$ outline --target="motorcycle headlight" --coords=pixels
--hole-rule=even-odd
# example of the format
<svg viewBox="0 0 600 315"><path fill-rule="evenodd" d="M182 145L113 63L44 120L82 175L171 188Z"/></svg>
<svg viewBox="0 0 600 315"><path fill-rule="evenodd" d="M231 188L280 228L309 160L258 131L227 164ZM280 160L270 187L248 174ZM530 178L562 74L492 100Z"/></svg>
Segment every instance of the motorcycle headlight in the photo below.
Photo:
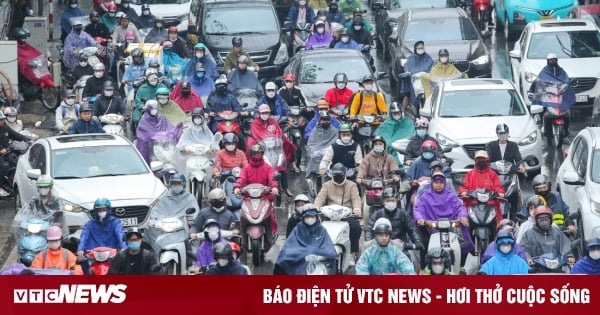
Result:
<svg viewBox="0 0 600 315"><path fill-rule="evenodd" d="M439 133L437 133L437 140L440 145L444 147L448 147L452 148L459 147L459 146L456 142L445 136Z"/></svg>
<svg viewBox="0 0 600 315"><path fill-rule="evenodd" d="M525 74L525 80L530 83L534 82L537 78L537 75L533 73L527 72Z"/></svg>
<svg viewBox="0 0 600 315"><path fill-rule="evenodd" d="M375 119L375 116L369 115L367 116L363 116L365 122L368 123L373 123Z"/></svg>
<svg viewBox="0 0 600 315"><path fill-rule="evenodd" d="M42 226L42 224L40 223L28 223L27 228L27 230L29 233L36 234L40 232L41 232Z"/></svg>
<svg viewBox="0 0 600 315"><path fill-rule="evenodd" d="M292 108L294 109L290 109L291 114L294 115L299 115L300 113L300 109L298 108Z"/></svg>
<svg viewBox="0 0 600 315"><path fill-rule="evenodd" d="M282 64L288 62L289 58L287 47L287 45L283 43L282 42L275 58L274 63L275 64Z"/></svg>
<svg viewBox="0 0 600 315"><path fill-rule="evenodd" d="M473 64L476 65L480 65L487 64L489 62L489 58L488 55L483 55L472 61Z"/></svg>
<svg viewBox="0 0 600 315"><path fill-rule="evenodd" d="M110 256L110 251L106 250L107 251L94 251L93 254L95 260L99 262L102 262L107 261Z"/></svg>
<svg viewBox="0 0 600 315"><path fill-rule="evenodd" d="M383 182L378 180L376 181L372 181L371 186L371 188L377 189L379 188L383 188Z"/></svg>
<svg viewBox="0 0 600 315"><path fill-rule="evenodd" d="M522 146L525 145L527 145L535 143L537 140L537 135L538 137L537 131L534 131L531 133L521 140L520 140L518 144Z"/></svg>
<svg viewBox="0 0 600 315"><path fill-rule="evenodd" d="M560 263L558 258L554 259L546 259L545 257L544 262L546 267L550 269L556 269L559 267Z"/></svg>
<svg viewBox="0 0 600 315"><path fill-rule="evenodd" d="M478 193L477 196L477 200L481 203L487 203L489 200L489 194Z"/></svg>
<svg viewBox="0 0 600 315"><path fill-rule="evenodd" d="M64 201L64 210L69 212L73 212L75 213L83 211L83 208L80 206L74 203L68 201Z"/></svg>

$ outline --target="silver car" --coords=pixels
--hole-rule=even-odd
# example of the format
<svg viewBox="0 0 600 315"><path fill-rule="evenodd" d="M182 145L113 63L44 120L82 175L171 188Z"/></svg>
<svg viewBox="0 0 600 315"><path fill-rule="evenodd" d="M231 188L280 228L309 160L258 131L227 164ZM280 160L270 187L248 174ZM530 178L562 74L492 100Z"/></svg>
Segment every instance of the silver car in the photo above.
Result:
<svg viewBox="0 0 600 315"><path fill-rule="evenodd" d="M112 214L121 220L123 227L140 226L146 221L149 210L166 192L166 188L153 172L162 168L162 162L152 162L151 168L147 165L133 144L121 136L105 134L86 134L50 137L37 140L18 161L14 182L14 188L16 192L15 205L17 209L37 196L36 179L42 174L49 174L54 180L52 195L64 200L67 225L71 234L79 231L90 218L94 200L103 197L108 198L112 204Z"/></svg>

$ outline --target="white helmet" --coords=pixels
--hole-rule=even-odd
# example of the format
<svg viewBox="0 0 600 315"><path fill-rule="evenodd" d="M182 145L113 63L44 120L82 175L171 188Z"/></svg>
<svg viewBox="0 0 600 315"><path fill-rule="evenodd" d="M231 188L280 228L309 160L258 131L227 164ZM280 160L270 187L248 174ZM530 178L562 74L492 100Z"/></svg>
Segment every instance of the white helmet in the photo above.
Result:
<svg viewBox="0 0 600 315"><path fill-rule="evenodd" d="M105 69L105 67L103 63L99 62L100 63L96 63L93 68L94 71L101 71L99 70L104 71Z"/></svg>
<svg viewBox="0 0 600 315"><path fill-rule="evenodd" d="M265 90L276 90L277 88L276 84L273 82L267 82L265 86Z"/></svg>

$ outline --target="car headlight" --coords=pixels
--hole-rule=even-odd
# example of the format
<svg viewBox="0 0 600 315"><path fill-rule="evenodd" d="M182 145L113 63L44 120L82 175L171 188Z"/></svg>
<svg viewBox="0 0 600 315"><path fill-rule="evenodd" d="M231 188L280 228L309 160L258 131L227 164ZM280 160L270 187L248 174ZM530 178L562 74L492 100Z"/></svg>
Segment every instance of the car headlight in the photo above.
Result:
<svg viewBox="0 0 600 315"><path fill-rule="evenodd" d="M487 64L489 62L489 58L488 55L485 55L481 56L472 61L473 64L476 65L480 65Z"/></svg>
<svg viewBox="0 0 600 315"><path fill-rule="evenodd" d="M529 72L526 72L525 75L525 80L530 83L534 82L537 78L537 75Z"/></svg>
<svg viewBox="0 0 600 315"><path fill-rule="evenodd" d="M275 64L282 64L288 62L289 58L287 47L288 46L284 43L281 43L280 47L275 58L274 63Z"/></svg>
<svg viewBox="0 0 600 315"><path fill-rule="evenodd" d="M533 132L521 140L520 140L518 144L522 146L525 145L527 145L535 143L537 140L537 131L533 131Z"/></svg>
<svg viewBox="0 0 600 315"><path fill-rule="evenodd" d="M600 216L600 203L592 201L591 202L591 212L595 214L596 215Z"/></svg>
<svg viewBox="0 0 600 315"><path fill-rule="evenodd" d="M81 206L71 202L65 200L64 203L64 210L66 211L75 213L84 211L83 210L83 206L82 208Z"/></svg>
<svg viewBox="0 0 600 315"><path fill-rule="evenodd" d="M445 136L439 133L438 132L436 136L439 144L444 147L448 147L452 148L459 147L459 146L456 142Z"/></svg>

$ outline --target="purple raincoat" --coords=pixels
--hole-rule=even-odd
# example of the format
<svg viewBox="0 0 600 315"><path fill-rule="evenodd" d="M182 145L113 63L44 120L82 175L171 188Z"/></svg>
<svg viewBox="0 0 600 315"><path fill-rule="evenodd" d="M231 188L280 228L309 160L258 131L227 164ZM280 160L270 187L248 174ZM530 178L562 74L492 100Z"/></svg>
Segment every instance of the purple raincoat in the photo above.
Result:
<svg viewBox="0 0 600 315"><path fill-rule="evenodd" d="M175 142L177 142L183 130L183 124L179 123L177 126L173 126L166 117L160 114L153 116L150 113L150 108L147 108L140 120L136 132L136 146L146 162L150 165L151 159L152 145L152 141L158 136L164 139L165 136L173 138Z"/></svg>
<svg viewBox="0 0 600 315"><path fill-rule="evenodd" d="M220 242L228 242L220 236L217 240L213 242L208 239L203 240L203 241L198 249L196 256L197 256L196 265L199 267L203 267L207 266L216 261L213 255L213 245Z"/></svg>
<svg viewBox="0 0 600 315"><path fill-rule="evenodd" d="M458 220L464 217L468 217L466 209L462 201L458 198L456 194L449 189L445 189L439 193L434 191L432 185L431 188L423 192L413 210L413 214L415 222L422 218L426 221L434 221L440 218L446 218L450 220ZM462 252L465 253L474 250L474 244L467 227L461 225L461 230L463 238L466 242L462 242L461 247ZM430 233L435 232L430 229Z"/></svg>
<svg viewBox="0 0 600 315"><path fill-rule="evenodd" d="M308 50L324 48L329 48L329 45L333 38L329 33L325 32L323 34L319 34L315 32L311 35L309 39L306 43L305 46L305 50Z"/></svg>

